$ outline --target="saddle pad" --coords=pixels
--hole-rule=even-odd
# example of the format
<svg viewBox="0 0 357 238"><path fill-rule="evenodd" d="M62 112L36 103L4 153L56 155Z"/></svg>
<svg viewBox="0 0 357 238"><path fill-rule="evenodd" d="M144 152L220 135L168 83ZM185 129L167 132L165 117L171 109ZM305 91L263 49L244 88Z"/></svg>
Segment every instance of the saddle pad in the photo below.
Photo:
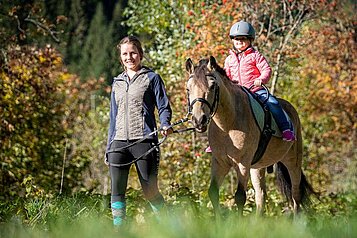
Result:
<svg viewBox="0 0 357 238"><path fill-rule="evenodd" d="M257 100L250 94L252 93L247 93L250 103L251 108L255 118L256 122L262 132L264 125L264 110ZM274 133L272 135L276 137L281 137L282 135L282 133L278 127L276 121L270 111L269 113L271 114L272 122L271 129L272 129ZM286 113L284 112L290 123L290 119Z"/></svg>

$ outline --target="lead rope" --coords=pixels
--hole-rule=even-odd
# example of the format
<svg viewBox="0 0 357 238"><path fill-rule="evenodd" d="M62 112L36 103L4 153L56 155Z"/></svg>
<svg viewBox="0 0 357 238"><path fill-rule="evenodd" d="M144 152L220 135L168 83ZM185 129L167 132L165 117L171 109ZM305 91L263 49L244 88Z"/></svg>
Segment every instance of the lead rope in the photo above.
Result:
<svg viewBox="0 0 357 238"><path fill-rule="evenodd" d="M108 161L108 165L116 167L121 167L130 165L138 161L156 149L166 140L167 136L165 136L161 139L160 139L158 143L150 149L140 156L136 158L132 161L127 163L122 163L118 164L114 163L109 163ZM108 151L107 153L114 153L131 147L143 141L159 131L161 131L164 129L157 129L139 140L132 143L126 146L109 150ZM177 125L181 124L188 121L188 118L189 112L186 117L181 119L178 121L170 125L166 130L172 128ZM186 128L177 130L173 130L173 133L180 133L196 129L192 127L190 128Z"/></svg>

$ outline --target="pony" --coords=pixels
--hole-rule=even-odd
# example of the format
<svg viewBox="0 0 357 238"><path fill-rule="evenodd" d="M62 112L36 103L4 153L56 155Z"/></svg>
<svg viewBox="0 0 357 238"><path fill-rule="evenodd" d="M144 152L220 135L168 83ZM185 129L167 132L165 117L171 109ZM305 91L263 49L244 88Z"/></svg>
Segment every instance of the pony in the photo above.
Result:
<svg viewBox="0 0 357 238"><path fill-rule="evenodd" d="M202 133L208 131L208 140L212 150L211 167L211 178L208 193L216 215L220 213L219 202L219 189L227 173L233 168L237 174L238 180L237 188L234 197L238 210L238 214L242 215L246 197L247 184L250 176L255 193L256 210L257 214L263 214L265 205L266 190L265 183L265 168L275 164L277 177L280 182L279 188L293 207L294 215L298 214L302 207L310 203L309 195L314 192L303 173L302 166L303 145L300 120L297 111L287 100L278 99L284 110L290 118L296 134L296 140L291 142L285 141L278 137L272 137L269 142L263 155L259 161L252 164L253 157L257 149L261 131L256 122L249 103L248 95L244 92L242 87L234 84L227 77L224 70L217 63L212 55L210 58L200 60L198 65L194 65L190 58L186 60L186 70L189 76L186 84L188 100L188 108L192 124L197 132Z"/></svg>

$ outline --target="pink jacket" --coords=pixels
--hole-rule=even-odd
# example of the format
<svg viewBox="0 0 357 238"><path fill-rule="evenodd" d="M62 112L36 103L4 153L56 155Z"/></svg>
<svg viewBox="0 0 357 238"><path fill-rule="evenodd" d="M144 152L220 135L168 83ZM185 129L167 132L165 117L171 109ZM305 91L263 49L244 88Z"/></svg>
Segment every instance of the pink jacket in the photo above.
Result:
<svg viewBox="0 0 357 238"><path fill-rule="evenodd" d="M251 47L239 54L237 54L232 50L229 51L230 55L226 58L224 68L228 77L234 82L240 85L248 88L254 85L254 81L257 79L261 79L262 83L264 84L268 83L272 72L271 68L268 63L264 56L256 50ZM251 91L255 92L263 87L252 87Z"/></svg>

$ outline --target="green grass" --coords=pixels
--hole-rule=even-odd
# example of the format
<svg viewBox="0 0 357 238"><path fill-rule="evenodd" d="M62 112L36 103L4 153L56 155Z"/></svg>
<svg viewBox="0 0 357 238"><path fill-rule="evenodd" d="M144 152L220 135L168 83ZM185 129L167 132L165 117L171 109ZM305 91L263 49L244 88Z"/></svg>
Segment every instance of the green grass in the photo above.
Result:
<svg viewBox="0 0 357 238"><path fill-rule="evenodd" d="M169 202L167 208L158 217L153 214L143 198L134 193L129 199L128 216L127 222L119 229L114 229L112 225L108 196L78 194L70 197L60 197L48 199L34 199L25 201L21 200L1 204L0 238L21 238L25 237L42 238L83 237L133 237L164 238L203 237L233 237L275 238L284 237L294 238L317 237L331 238L340 237L357 237L357 216L340 214L336 216L332 216L320 213L304 214L295 219L288 215L257 217L252 213L246 215L242 217L238 217L234 209L223 209L223 216L215 219L210 208L200 204L184 200Z"/></svg>

